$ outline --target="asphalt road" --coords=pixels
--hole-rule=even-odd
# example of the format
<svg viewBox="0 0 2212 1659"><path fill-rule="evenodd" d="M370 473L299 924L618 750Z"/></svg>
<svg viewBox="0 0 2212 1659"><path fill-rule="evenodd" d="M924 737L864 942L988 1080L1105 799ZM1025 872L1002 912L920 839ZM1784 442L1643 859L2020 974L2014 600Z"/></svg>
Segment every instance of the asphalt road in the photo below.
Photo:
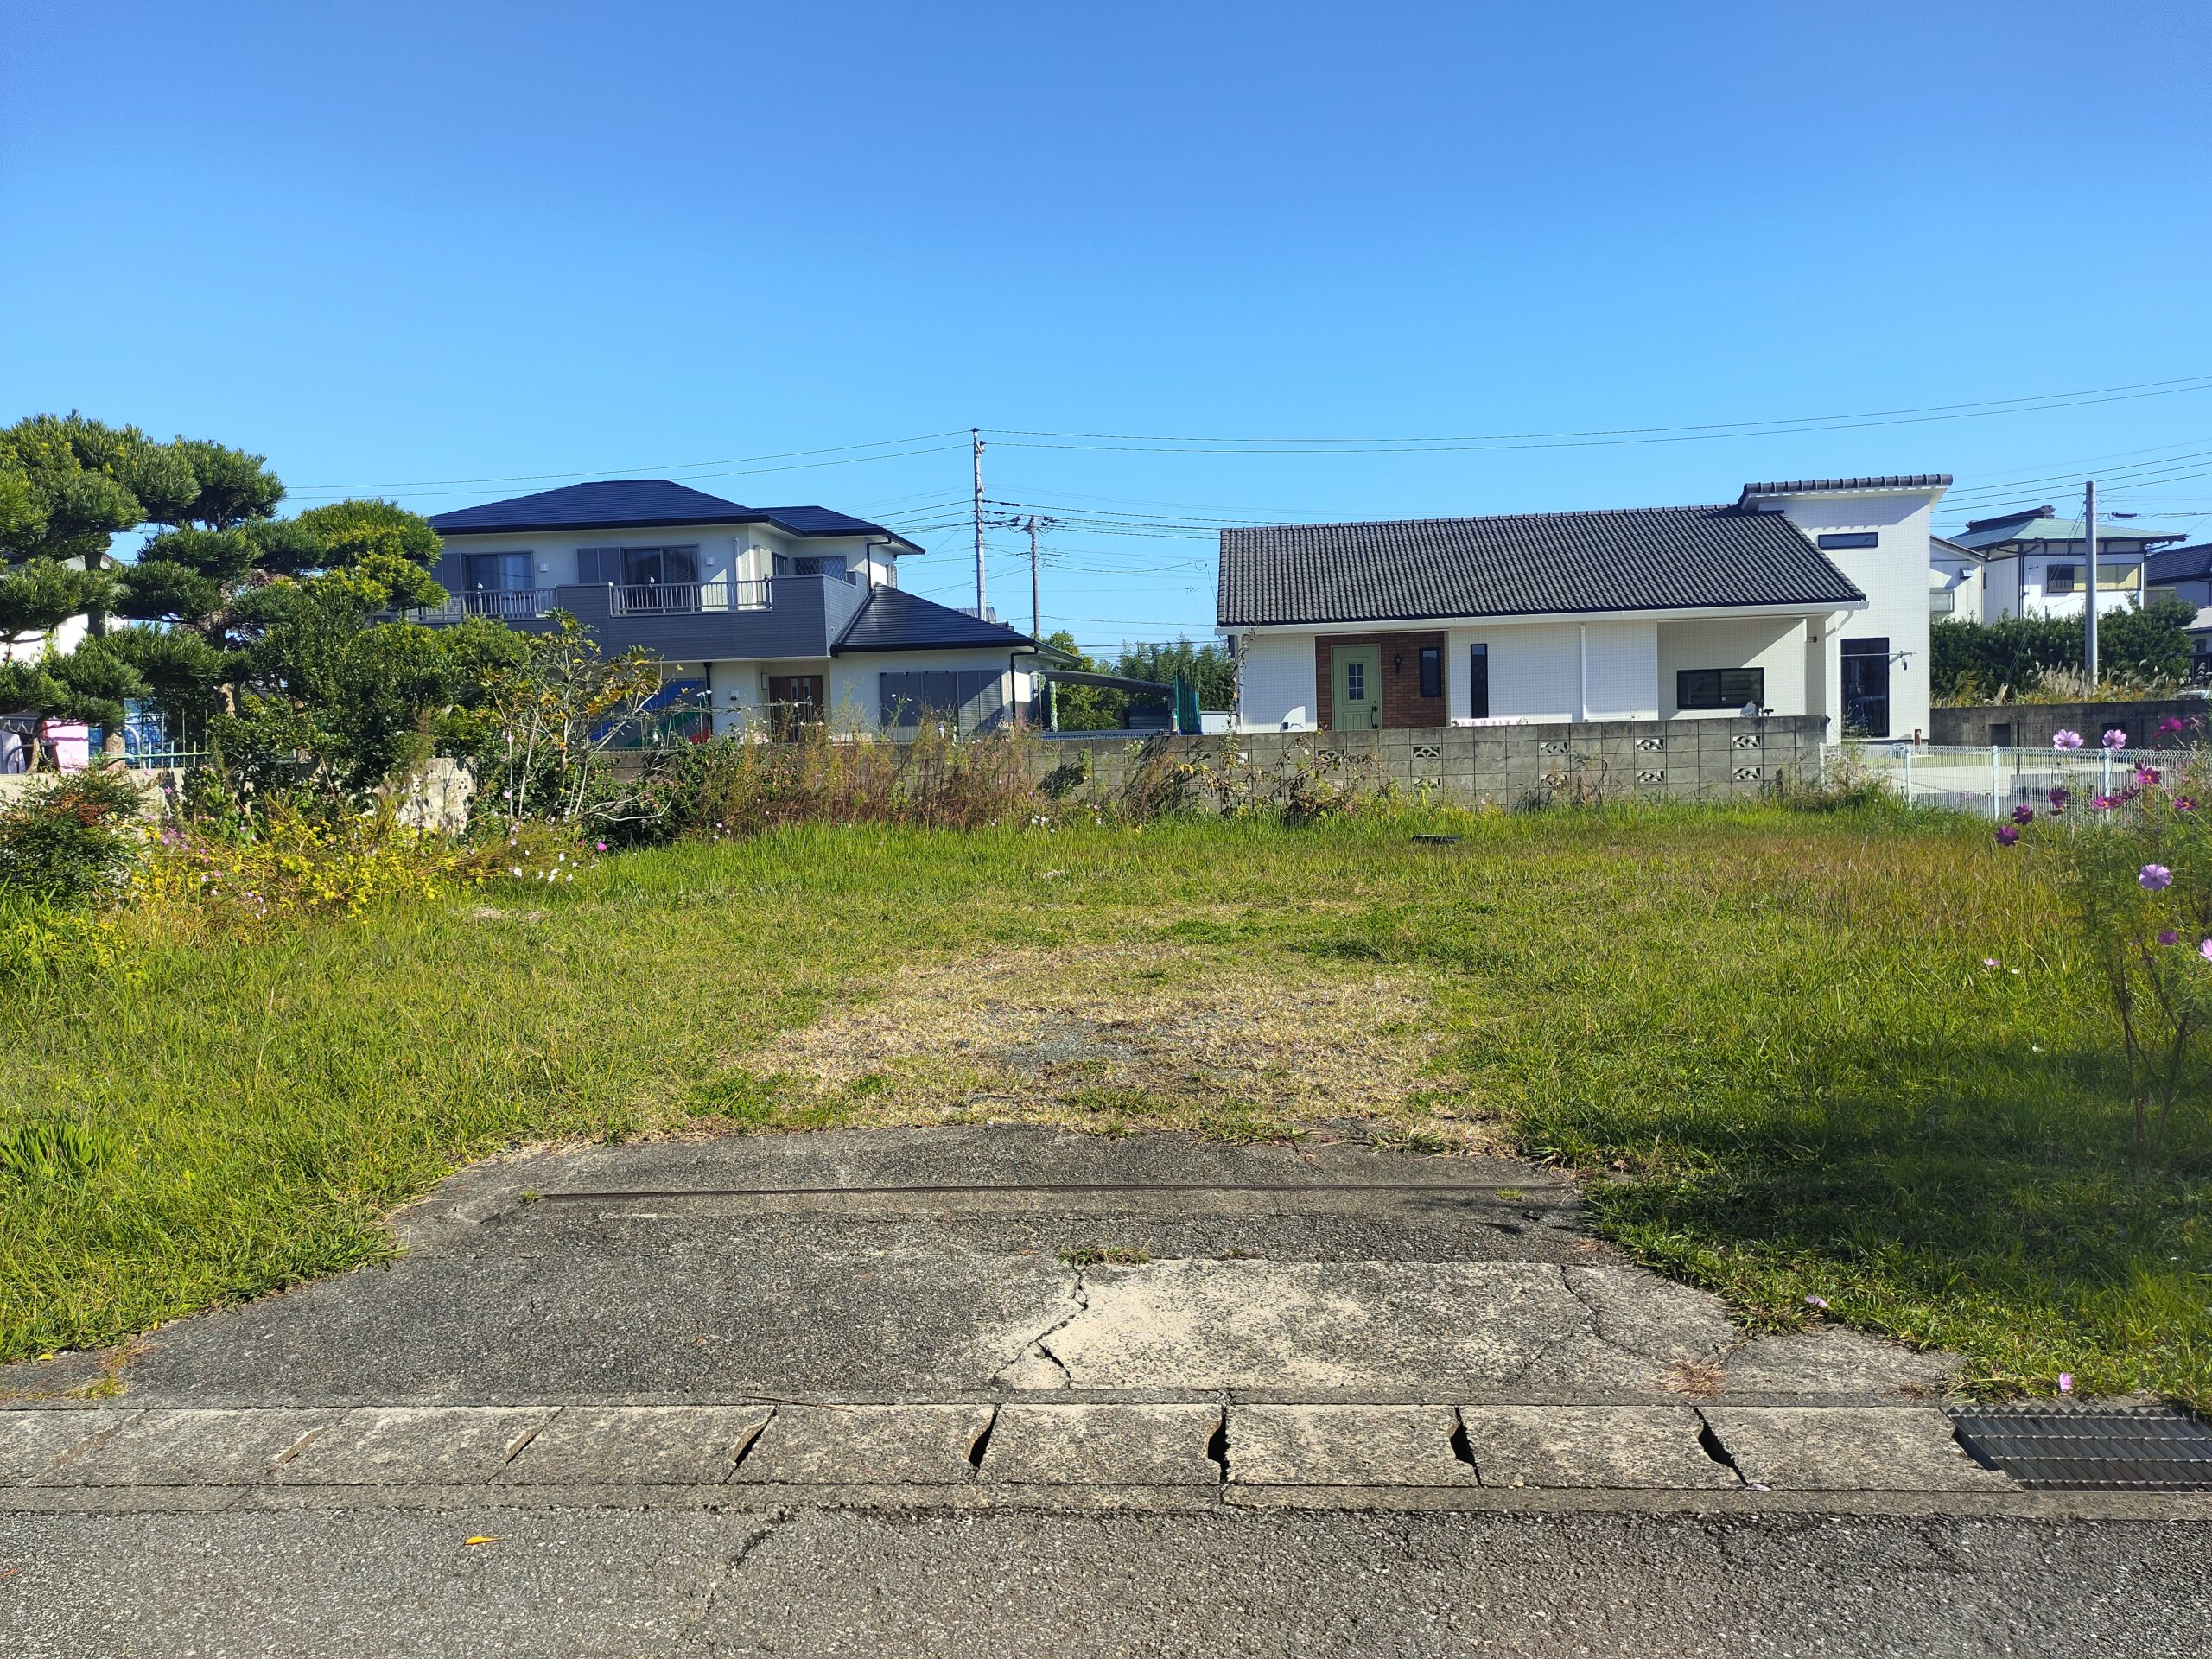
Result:
<svg viewBox="0 0 2212 1659"><path fill-rule="evenodd" d="M1223 1659L1425 1659L1425 1656L2107 1656L2158 1659L2212 1653L2212 1526L2013 1520L1346 1513L1216 1516L812 1512L796 1516L608 1510L537 1513L480 1510L0 1518L0 1654L12 1659L342 1656L554 1657L557 1656L961 1656L963 1659L1209 1655Z"/></svg>

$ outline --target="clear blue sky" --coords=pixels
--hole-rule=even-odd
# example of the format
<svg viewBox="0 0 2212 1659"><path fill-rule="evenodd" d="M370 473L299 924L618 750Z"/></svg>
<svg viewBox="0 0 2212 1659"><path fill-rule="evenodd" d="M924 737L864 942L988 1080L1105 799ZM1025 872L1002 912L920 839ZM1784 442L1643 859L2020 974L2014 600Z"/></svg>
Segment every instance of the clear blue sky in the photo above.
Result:
<svg viewBox="0 0 2212 1659"><path fill-rule="evenodd" d="M671 474L754 505L816 501L918 527L911 587L959 603L969 585L964 429L985 428L988 494L1092 521L1051 537L1046 616L1092 645L1211 626L1213 521L1399 516L1729 499L1748 478L1942 469L1976 510L2064 499L2071 485L2020 480L2140 468L2111 505L2212 526L2212 379L2204 389L1961 419L1679 442L1482 448L1121 443L1019 437L1021 430L1216 438L1427 438L1665 427L1913 409L2212 375L2212 130L2205 99L2212 11L2201 4L106 4L10 6L0 25L0 162L9 235L0 269L0 417L60 408L265 451L302 504L352 487L429 511L592 475ZM1026 623L1027 576L996 533L992 601ZM802 467L744 458L958 432Z"/></svg>

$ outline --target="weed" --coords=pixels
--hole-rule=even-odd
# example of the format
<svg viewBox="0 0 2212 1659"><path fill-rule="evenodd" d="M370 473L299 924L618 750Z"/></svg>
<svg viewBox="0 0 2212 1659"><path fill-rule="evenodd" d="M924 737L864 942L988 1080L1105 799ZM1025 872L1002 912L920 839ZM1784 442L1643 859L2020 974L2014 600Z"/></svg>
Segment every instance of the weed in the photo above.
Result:
<svg viewBox="0 0 2212 1659"><path fill-rule="evenodd" d="M1058 1251L1058 1258L1063 1263L1072 1267L1085 1268L1103 1265L1122 1266L1141 1265L1151 1259L1148 1253L1140 1249L1126 1247L1082 1247Z"/></svg>

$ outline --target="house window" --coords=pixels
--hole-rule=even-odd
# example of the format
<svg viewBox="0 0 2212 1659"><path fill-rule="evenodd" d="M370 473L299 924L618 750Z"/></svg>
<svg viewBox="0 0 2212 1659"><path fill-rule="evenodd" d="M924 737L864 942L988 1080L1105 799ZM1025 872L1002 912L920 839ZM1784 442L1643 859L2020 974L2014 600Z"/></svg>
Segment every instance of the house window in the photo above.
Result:
<svg viewBox="0 0 2212 1659"><path fill-rule="evenodd" d="M1820 534L1817 537L1817 546L1823 550L1829 550L1876 548L1879 543L1878 532L1831 532Z"/></svg>
<svg viewBox="0 0 2212 1659"><path fill-rule="evenodd" d="M1347 700L1354 702L1363 702L1367 695L1364 685L1364 663L1356 658L1346 662L1344 669Z"/></svg>
<svg viewBox="0 0 2212 1659"><path fill-rule="evenodd" d="M2133 589L2135 585L2137 567L2131 563L2100 563L2098 566L2098 583L2101 589Z"/></svg>
<svg viewBox="0 0 2212 1659"><path fill-rule="evenodd" d="M2076 565L2053 563L2045 568L2044 590L2048 596L2070 594L2075 591L2078 571Z"/></svg>
<svg viewBox="0 0 2212 1659"><path fill-rule="evenodd" d="M801 575L817 575L850 581L846 556L808 556L795 557L791 562L793 573Z"/></svg>
<svg viewBox="0 0 2212 1659"><path fill-rule="evenodd" d="M1732 709L1764 706L1764 669L1678 670L1676 706L1680 710Z"/></svg>
<svg viewBox="0 0 2212 1659"><path fill-rule="evenodd" d="M533 588L533 556L528 552L471 553L463 557L463 581L466 592L516 592Z"/></svg>
<svg viewBox="0 0 2212 1659"><path fill-rule="evenodd" d="M1442 696L1442 652L1440 647L1424 646L1419 652L1419 695L1424 698L1436 698Z"/></svg>
<svg viewBox="0 0 2212 1659"><path fill-rule="evenodd" d="M1470 697L1469 713L1471 718L1485 719L1490 717L1491 710L1487 649L1486 644L1476 643L1470 645L1469 694Z"/></svg>
<svg viewBox="0 0 2212 1659"><path fill-rule="evenodd" d="M1883 637L1842 639L1840 645L1841 685L1845 734L1886 738L1891 729L1890 704L1891 656L1889 638Z"/></svg>
<svg viewBox="0 0 2212 1659"><path fill-rule="evenodd" d="M623 585L633 587L696 584L698 579L698 550L696 546L680 547L623 548L620 551L621 581Z"/></svg>

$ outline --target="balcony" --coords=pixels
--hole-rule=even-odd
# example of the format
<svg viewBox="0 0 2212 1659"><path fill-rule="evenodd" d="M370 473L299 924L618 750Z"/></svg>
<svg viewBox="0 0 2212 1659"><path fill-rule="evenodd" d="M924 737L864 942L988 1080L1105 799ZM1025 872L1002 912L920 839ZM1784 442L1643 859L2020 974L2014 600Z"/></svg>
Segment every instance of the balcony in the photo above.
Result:
<svg viewBox="0 0 2212 1659"><path fill-rule="evenodd" d="M572 613L610 653L640 645L674 660L823 657L865 601L868 590L837 576L793 575L760 580L634 585L575 585L524 590L454 594L443 606L409 610L407 620L439 626L482 616L531 632L543 631L555 610Z"/></svg>

